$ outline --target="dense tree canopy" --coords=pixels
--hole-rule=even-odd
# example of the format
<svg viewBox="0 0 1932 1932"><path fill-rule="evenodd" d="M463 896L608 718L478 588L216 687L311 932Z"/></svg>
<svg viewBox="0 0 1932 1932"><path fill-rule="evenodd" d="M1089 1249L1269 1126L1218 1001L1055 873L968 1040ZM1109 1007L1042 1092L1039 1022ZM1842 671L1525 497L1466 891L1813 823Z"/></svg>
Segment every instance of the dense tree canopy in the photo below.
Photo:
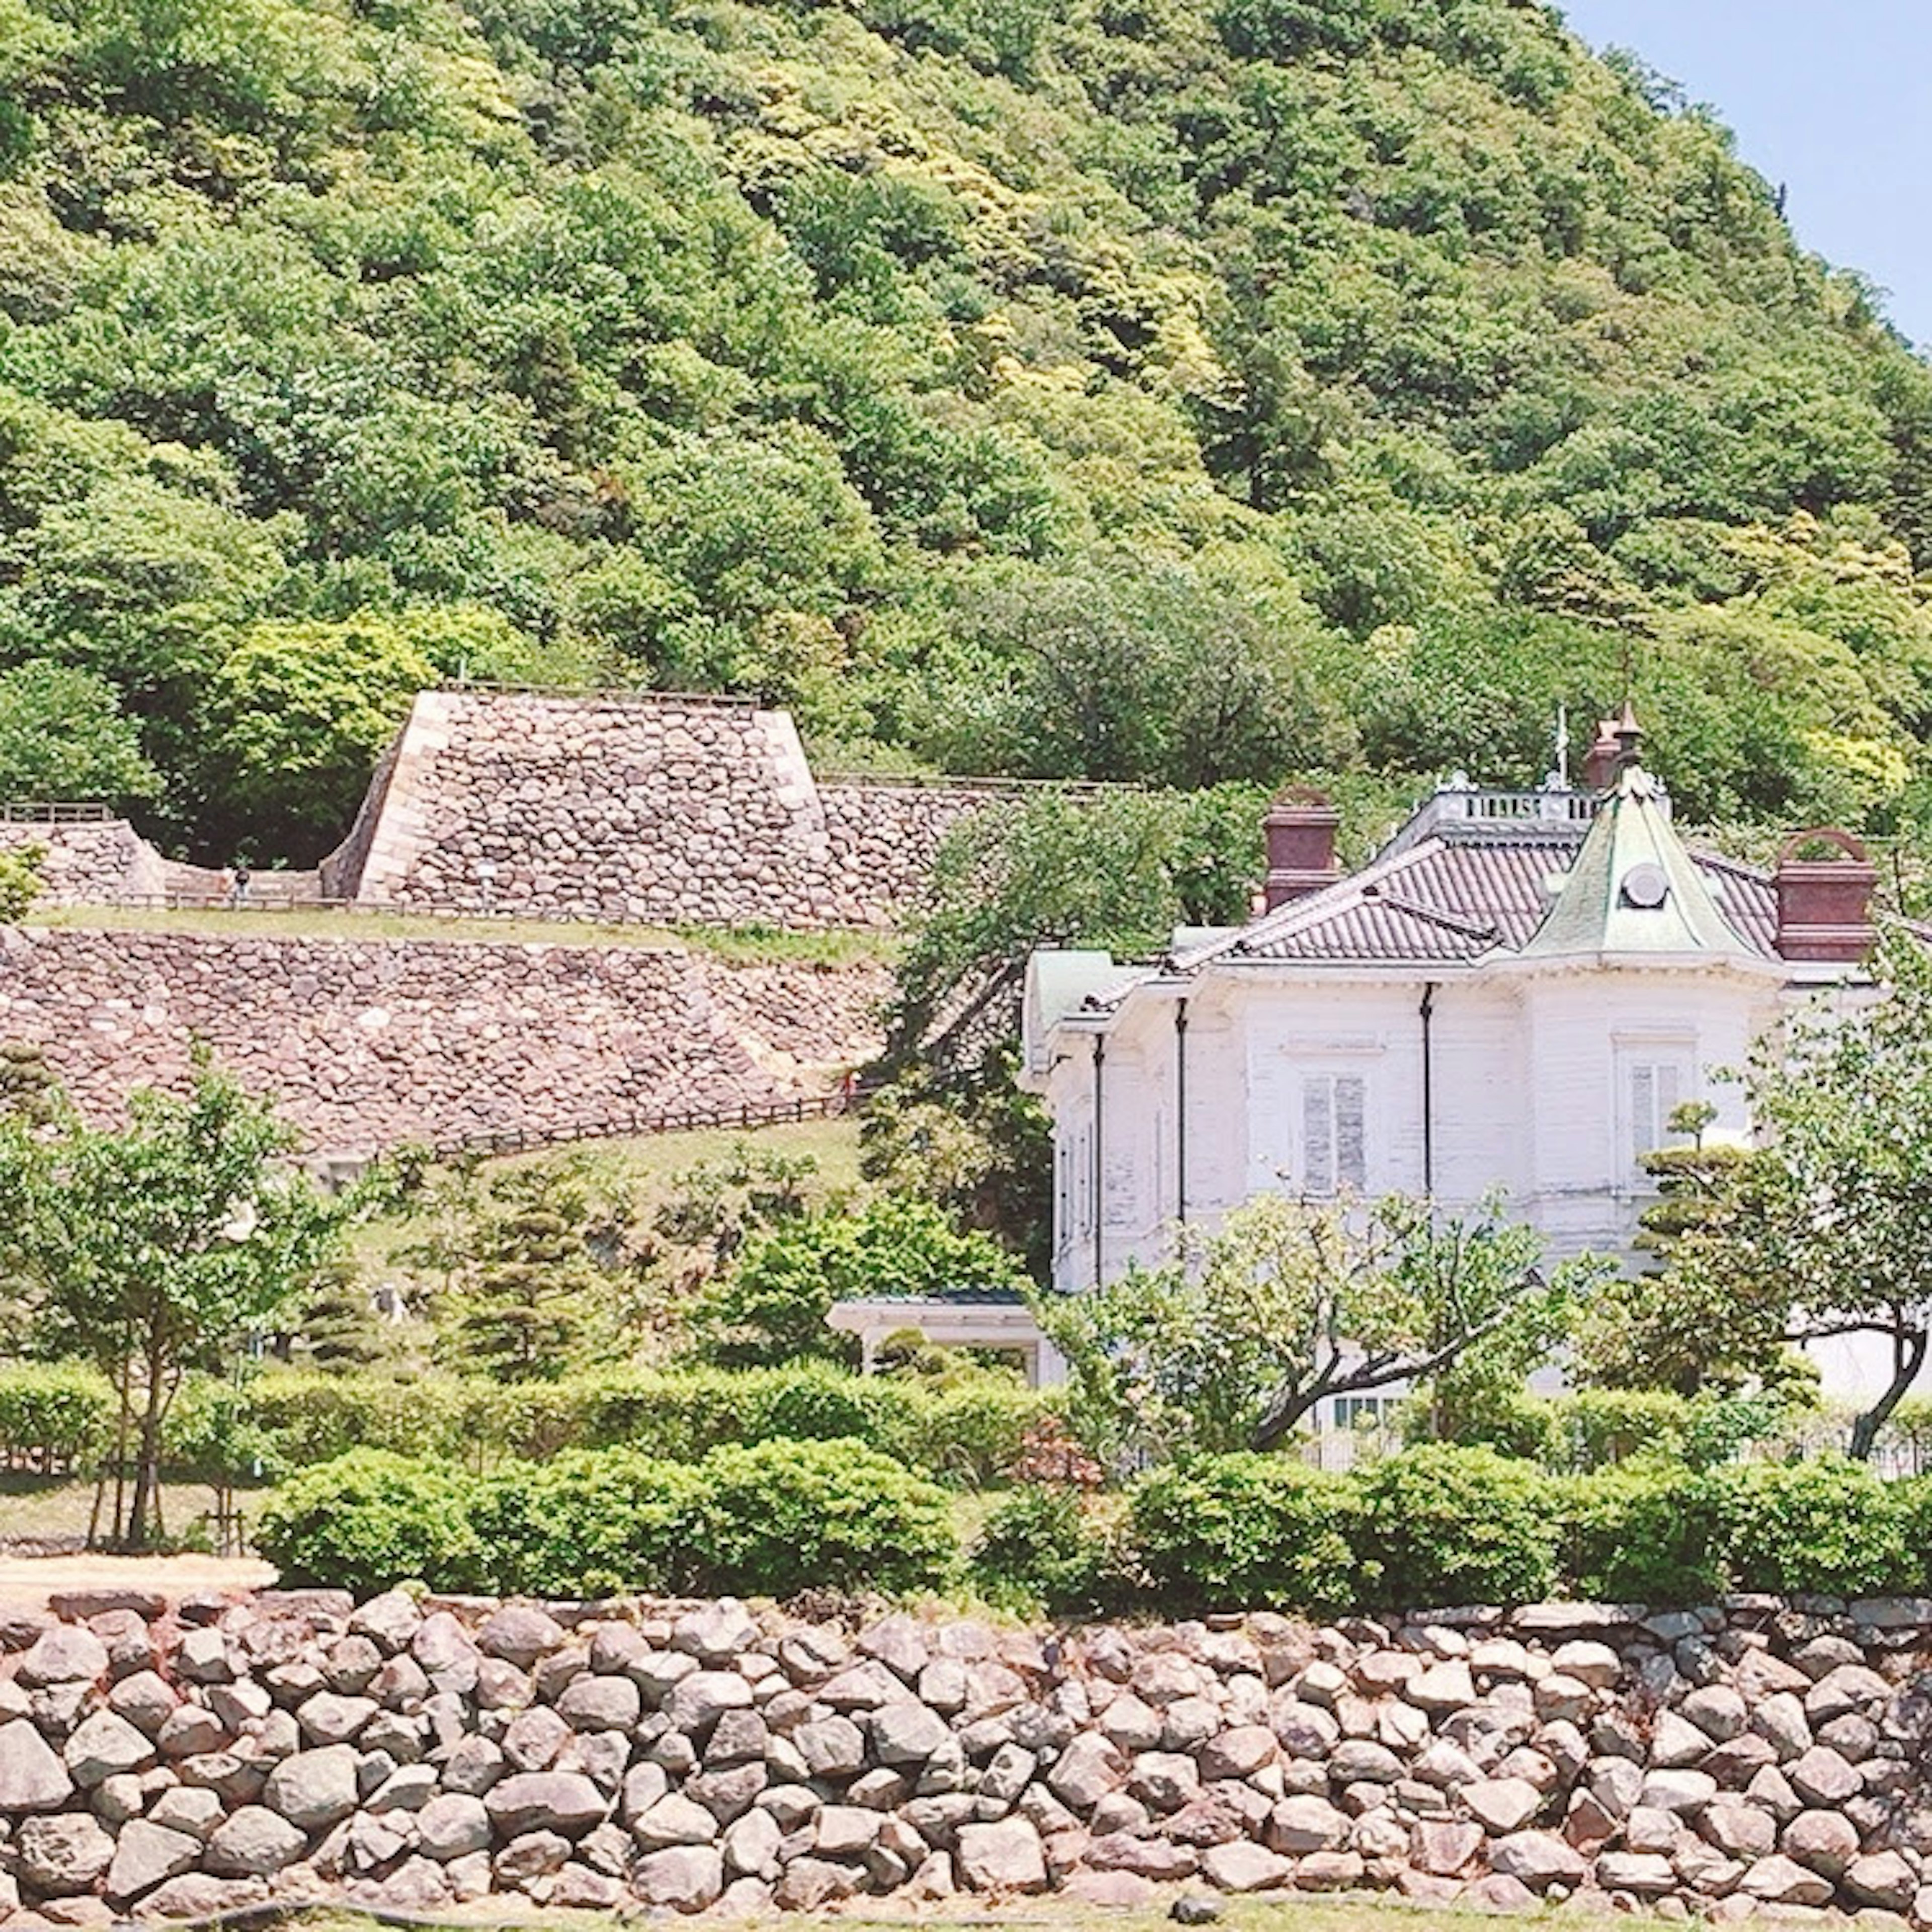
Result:
<svg viewBox="0 0 1932 1932"><path fill-rule="evenodd" d="M1411 776L1461 763L1499 781L1540 774L1551 705L1617 698L1628 650L1666 771L1693 815L1846 813L1880 826L1915 814L1932 690L1932 375L1886 330L1865 286L1803 255L1724 129L1636 66L1590 58L1547 8L1514 0L0 0L0 784L108 795L204 853L309 856L344 829L356 770L428 670L762 689L796 706L818 745L869 759L1191 786L1329 769ZM38 767L9 753L6 720L73 710ZM448 611L482 625L482 650L433 633Z"/></svg>

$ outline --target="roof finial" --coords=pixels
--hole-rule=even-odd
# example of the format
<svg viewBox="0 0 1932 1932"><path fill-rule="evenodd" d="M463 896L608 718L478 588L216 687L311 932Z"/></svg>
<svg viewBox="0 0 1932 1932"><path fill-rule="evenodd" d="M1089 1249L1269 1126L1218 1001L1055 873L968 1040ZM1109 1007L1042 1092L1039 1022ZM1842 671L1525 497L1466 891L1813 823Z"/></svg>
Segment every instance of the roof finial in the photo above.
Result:
<svg viewBox="0 0 1932 1932"><path fill-rule="evenodd" d="M1613 734L1618 744L1619 766L1625 770L1640 763L1643 734L1635 714L1633 700L1628 695L1621 714L1616 723Z"/></svg>

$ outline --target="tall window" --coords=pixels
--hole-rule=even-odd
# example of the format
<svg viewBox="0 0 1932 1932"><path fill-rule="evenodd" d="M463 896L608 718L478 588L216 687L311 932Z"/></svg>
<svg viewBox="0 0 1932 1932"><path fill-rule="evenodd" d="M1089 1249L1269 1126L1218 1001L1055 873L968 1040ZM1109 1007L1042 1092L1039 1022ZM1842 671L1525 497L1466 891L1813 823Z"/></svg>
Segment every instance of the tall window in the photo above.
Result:
<svg viewBox="0 0 1932 1932"><path fill-rule="evenodd" d="M1683 1138L1672 1133L1669 1124L1671 1114L1686 1096L1686 1070L1679 1060L1631 1060L1628 1065L1628 1151L1633 1168L1641 1174L1645 1156Z"/></svg>
<svg viewBox="0 0 1932 1932"><path fill-rule="evenodd" d="M1303 1188L1309 1196L1330 1196L1343 1188L1360 1190L1366 1188L1365 1082L1359 1075L1322 1074L1305 1076L1303 1084Z"/></svg>

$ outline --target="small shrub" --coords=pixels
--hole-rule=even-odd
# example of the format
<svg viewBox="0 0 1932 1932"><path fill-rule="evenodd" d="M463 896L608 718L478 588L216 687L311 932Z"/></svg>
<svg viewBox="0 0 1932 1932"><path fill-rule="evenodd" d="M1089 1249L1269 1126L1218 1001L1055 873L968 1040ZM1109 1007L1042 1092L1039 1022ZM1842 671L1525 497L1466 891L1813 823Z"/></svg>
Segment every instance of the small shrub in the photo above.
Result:
<svg viewBox="0 0 1932 1932"><path fill-rule="evenodd" d="M1732 1588L1784 1593L1812 1592L1849 1597L1886 1592L1902 1587L1918 1566L1906 1545L1904 1514L1883 1483L1867 1467L1836 1457L1790 1464L1745 1463L1712 1472L1702 1480Z"/></svg>
<svg viewBox="0 0 1932 1932"><path fill-rule="evenodd" d="M403 1580L418 1580L441 1590L472 1588L484 1579L485 1565L469 1515L470 1485L448 1468L381 1451L359 1450L297 1473L270 1496L262 1509L255 1539L262 1555L278 1566L285 1584L344 1588L361 1596L377 1593Z"/></svg>
<svg viewBox="0 0 1932 1932"><path fill-rule="evenodd" d="M0 1373L0 1455L10 1461L25 1461L46 1470L87 1468L104 1451L111 1434L116 1407L112 1386L101 1373L82 1364L11 1364Z"/></svg>
<svg viewBox="0 0 1932 1932"><path fill-rule="evenodd" d="M1102 1547L1089 1521L1081 1491L1062 1484L1027 1484L1009 1492L989 1513L970 1560L974 1582L989 1602L1016 1612L1075 1613L1094 1610L1102 1593Z"/></svg>
<svg viewBox="0 0 1932 1932"><path fill-rule="evenodd" d="M1352 1485L1286 1456L1244 1453L1209 1457L1152 1472L1137 1482L1130 1496L1130 1547L1148 1586L1162 1608L1177 1610L1273 1609L1311 1612L1348 1607L1357 1598L1362 1570L1350 1540L1358 1509Z"/></svg>
<svg viewBox="0 0 1932 1932"><path fill-rule="evenodd" d="M1725 1588L1725 1567L1715 1538L1708 1491L1694 1472L1682 1463L1640 1459L1570 1479L1562 1486L1566 1576L1572 1593L1582 1598L1660 1606L1708 1602Z"/></svg>
<svg viewBox="0 0 1932 1932"><path fill-rule="evenodd" d="M959 1552L944 1492L856 1441L823 1442L773 1441L751 1446L728 1445L714 1450L699 1468L703 1492L697 1508L698 1588L785 1598L808 1588L908 1592L938 1585L953 1568Z"/></svg>
<svg viewBox="0 0 1932 1932"><path fill-rule="evenodd" d="M1564 1394L1551 1403L1559 1439L1552 1460L1570 1471L1589 1472L1641 1456L1674 1462L1682 1460L1690 1424L1690 1404L1684 1396L1667 1390L1588 1388Z"/></svg>
<svg viewBox="0 0 1932 1932"><path fill-rule="evenodd" d="M484 1480L476 1492L470 1514L493 1589L543 1595L600 1596L636 1589L673 1594L690 1587L696 1563L691 1549L694 1513L704 1485L695 1468L620 1451L572 1452L545 1463L514 1465Z"/></svg>
<svg viewBox="0 0 1932 1932"><path fill-rule="evenodd" d="M1411 1449L1371 1468L1358 1480L1363 1508L1357 1547L1364 1563L1380 1568L1373 1600L1397 1608L1484 1603L1516 1605L1546 1597L1556 1581L1557 1534L1552 1486L1533 1466L1502 1457L1490 1449L1437 1444Z"/></svg>

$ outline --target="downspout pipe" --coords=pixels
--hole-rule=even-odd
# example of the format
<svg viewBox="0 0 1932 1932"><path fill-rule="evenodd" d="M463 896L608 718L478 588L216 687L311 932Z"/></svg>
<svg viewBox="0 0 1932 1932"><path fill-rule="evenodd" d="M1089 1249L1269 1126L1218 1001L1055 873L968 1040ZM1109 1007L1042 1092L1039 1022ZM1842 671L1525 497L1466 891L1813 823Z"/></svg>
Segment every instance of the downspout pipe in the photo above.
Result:
<svg viewBox="0 0 1932 1932"><path fill-rule="evenodd" d="M1094 1286L1096 1289L1104 1286L1104 1190L1105 1174L1104 1131L1104 1070L1106 1048L1104 1036L1095 1035L1093 1057L1093 1108L1094 1111L1092 1192L1093 1201Z"/></svg>
<svg viewBox="0 0 1932 1932"><path fill-rule="evenodd" d="M1419 1006L1421 1054L1421 1120L1423 1189L1425 1197L1432 1198L1435 1190L1432 1022L1438 984L1432 981L1425 985Z"/></svg>
<svg viewBox="0 0 1932 1932"><path fill-rule="evenodd" d="M1186 1227L1188 1214L1187 1138L1187 1071L1186 1046L1189 1022L1187 1000L1184 998L1177 1001L1174 1018L1175 1048L1176 1168L1176 1216L1178 1226Z"/></svg>

